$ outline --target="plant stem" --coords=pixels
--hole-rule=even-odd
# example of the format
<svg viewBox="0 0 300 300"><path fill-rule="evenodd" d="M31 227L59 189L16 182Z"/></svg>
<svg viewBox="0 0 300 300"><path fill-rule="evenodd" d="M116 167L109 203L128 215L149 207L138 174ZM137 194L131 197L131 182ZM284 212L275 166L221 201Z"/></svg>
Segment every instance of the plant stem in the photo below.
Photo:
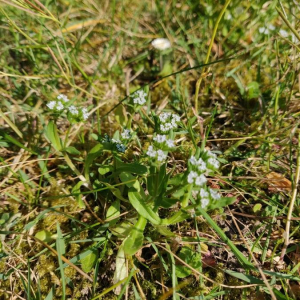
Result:
<svg viewBox="0 0 300 300"><path fill-rule="evenodd" d="M288 212L285 231L284 238L285 239L280 258L282 261L286 253L287 248L289 244L290 228L292 216L292 214L296 199L298 190L297 191L298 182L299 184L300 172L300 135L299 133L298 140L298 144L297 159L297 163L295 177L292 194L291 200Z"/></svg>
<svg viewBox="0 0 300 300"><path fill-rule="evenodd" d="M80 173L73 163L65 151L63 154L63 155L66 162L71 169L78 177L78 178L86 184L87 184L88 187L91 188L89 183L87 179Z"/></svg>
<svg viewBox="0 0 300 300"><path fill-rule="evenodd" d="M297 38L300 42L300 35L298 33L293 27L287 19L282 11L277 7L276 8L276 9L278 13L282 19L293 33Z"/></svg>
<svg viewBox="0 0 300 300"><path fill-rule="evenodd" d="M219 15L215 25L211 39L207 53L204 64L206 64L208 63L211 51L215 38L219 24L227 8L231 1L232 0L227 0L222 10ZM199 91L202 80L203 77L205 72L205 68L203 68L200 76L196 84L195 101L195 110L197 114L198 112L198 106L199 108L198 97Z"/></svg>

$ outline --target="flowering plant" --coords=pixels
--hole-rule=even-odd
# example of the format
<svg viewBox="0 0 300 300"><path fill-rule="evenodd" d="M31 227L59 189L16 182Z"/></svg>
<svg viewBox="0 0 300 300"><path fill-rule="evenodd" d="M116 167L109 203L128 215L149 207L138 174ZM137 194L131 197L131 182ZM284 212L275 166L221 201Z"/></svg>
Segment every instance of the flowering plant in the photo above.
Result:
<svg viewBox="0 0 300 300"><path fill-rule="evenodd" d="M133 255L142 245L144 237L143 233L148 221L153 226L166 233L166 227L192 217L196 214L203 214L204 211L222 207L231 203L235 198L223 197L218 190L209 187L210 179L220 167L220 163L216 154L204 148L197 148L187 161L185 170L174 175L174 168L170 167L169 155L180 147L180 142L176 138L182 131L184 124L178 114L167 111L161 113L157 116L153 114L151 122L155 129L149 146L144 147L144 153L140 159L137 157L134 162L128 162L126 156L136 142L143 148L141 142L131 129L132 125L130 120L127 125L121 132L117 131L111 138L107 135L96 137L96 143L86 156L83 166L84 170L83 175L76 169L70 159L66 159L73 171L74 169L81 180L79 187L83 184L91 189L101 190L109 188L111 194L110 198L115 199L113 205L113 213L117 216L121 214L120 201L128 201L136 211L136 221L123 240L122 251L129 255ZM51 101L46 105L52 110L62 112L66 110L68 118L75 120L85 120L88 116L87 109L77 107L69 102L66 97L61 96L56 100ZM132 101L128 104L132 109L132 113L139 112L142 106L146 103L147 93L142 90L138 90L130 97ZM48 130L48 136L55 149L63 152L65 156L68 148L64 147L58 135L56 128L52 122ZM98 176L92 169L99 157L103 157L98 169ZM111 230L117 230L118 226L124 226L114 221L110 221ZM164 212L164 218L160 217L160 213L164 210L168 210Z"/></svg>

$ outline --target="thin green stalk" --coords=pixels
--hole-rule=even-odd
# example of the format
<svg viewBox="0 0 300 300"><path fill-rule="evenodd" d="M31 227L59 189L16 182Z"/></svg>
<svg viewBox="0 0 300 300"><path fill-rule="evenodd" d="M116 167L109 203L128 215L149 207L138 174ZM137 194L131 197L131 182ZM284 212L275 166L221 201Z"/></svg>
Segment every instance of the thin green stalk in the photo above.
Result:
<svg viewBox="0 0 300 300"><path fill-rule="evenodd" d="M242 254L234 244L226 235L223 231L213 220L207 213L205 210L200 207L197 207L197 209L200 213L206 220L209 224L217 233L223 241L227 244L243 266L244 267L247 269L255 269L254 265Z"/></svg>
<svg viewBox="0 0 300 300"><path fill-rule="evenodd" d="M73 172L77 175L79 179L85 183L87 183L90 188L90 185L88 181L78 170L73 163L65 151L63 154L63 155L66 162Z"/></svg>
<svg viewBox="0 0 300 300"><path fill-rule="evenodd" d="M70 132L71 126L69 126L67 130L67 131L64 142L63 148L66 148L67 147L68 137Z"/></svg>
<svg viewBox="0 0 300 300"><path fill-rule="evenodd" d="M297 187L299 182L300 174L300 135L299 133L298 140L298 146L297 161L297 165L296 169L295 178L293 186L292 196L291 199L287 216L286 226L285 230L284 239L284 245L282 249L281 256L282 261L286 253L287 248L289 244L290 230L291 221L293 210L295 203L297 195L298 190Z"/></svg>
<svg viewBox="0 0 300 300"><path fill-rule="evenodd" d="M219 15L215 25L211 39L207 53L204 64L206 64L208 63L211 51L215 38L219 24L227 8L231 1L232 0L227 0L222 10ZM199 108L198 97L199 91L203 76L205 72L205 68L203 68L199 79L198 80L196 84L195 101L195 110L197 114L198 112L198 106Z"/></svg>
<svg viewBox="0 0 300 300"><path fill-rule="evenodd" d="M300 36L296 30L295 30L291 24L287 19L282 11L277 7L276 8L276 9L278 13L282 19L293 33L297 38L300 42Z"/></svg>

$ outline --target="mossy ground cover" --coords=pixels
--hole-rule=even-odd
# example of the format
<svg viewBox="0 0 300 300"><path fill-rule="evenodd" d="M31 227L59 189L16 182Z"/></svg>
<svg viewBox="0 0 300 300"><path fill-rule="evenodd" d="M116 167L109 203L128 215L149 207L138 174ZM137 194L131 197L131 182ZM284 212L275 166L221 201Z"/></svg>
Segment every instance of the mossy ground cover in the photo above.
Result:
<svg viewBox="0 0 300 300"><path fill-rule="evenodd" d="M299 6L296 1L135 1L0 0L0 292L0 299L289 299L300 299L299 248L299 205L298 186L300 170L299 137L299 36L297 31L299 20ZM151 43L156 38L167 38L172 46L160 51Z"/></svg>

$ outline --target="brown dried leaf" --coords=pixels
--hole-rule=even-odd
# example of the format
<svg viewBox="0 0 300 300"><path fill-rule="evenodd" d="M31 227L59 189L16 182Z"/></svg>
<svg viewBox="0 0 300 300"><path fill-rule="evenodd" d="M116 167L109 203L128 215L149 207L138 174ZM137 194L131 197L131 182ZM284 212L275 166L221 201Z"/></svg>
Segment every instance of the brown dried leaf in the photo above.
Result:
<svg viewBox="0 0 300 300"><path fill-rule="evenodd" d="M269 190L271 191L284 190L291 190L292 186L292 185L291 181L287 179L281 174L274 172L272 172L268 174L265 176L269 179L265 182L267 182Z"/></svg>

